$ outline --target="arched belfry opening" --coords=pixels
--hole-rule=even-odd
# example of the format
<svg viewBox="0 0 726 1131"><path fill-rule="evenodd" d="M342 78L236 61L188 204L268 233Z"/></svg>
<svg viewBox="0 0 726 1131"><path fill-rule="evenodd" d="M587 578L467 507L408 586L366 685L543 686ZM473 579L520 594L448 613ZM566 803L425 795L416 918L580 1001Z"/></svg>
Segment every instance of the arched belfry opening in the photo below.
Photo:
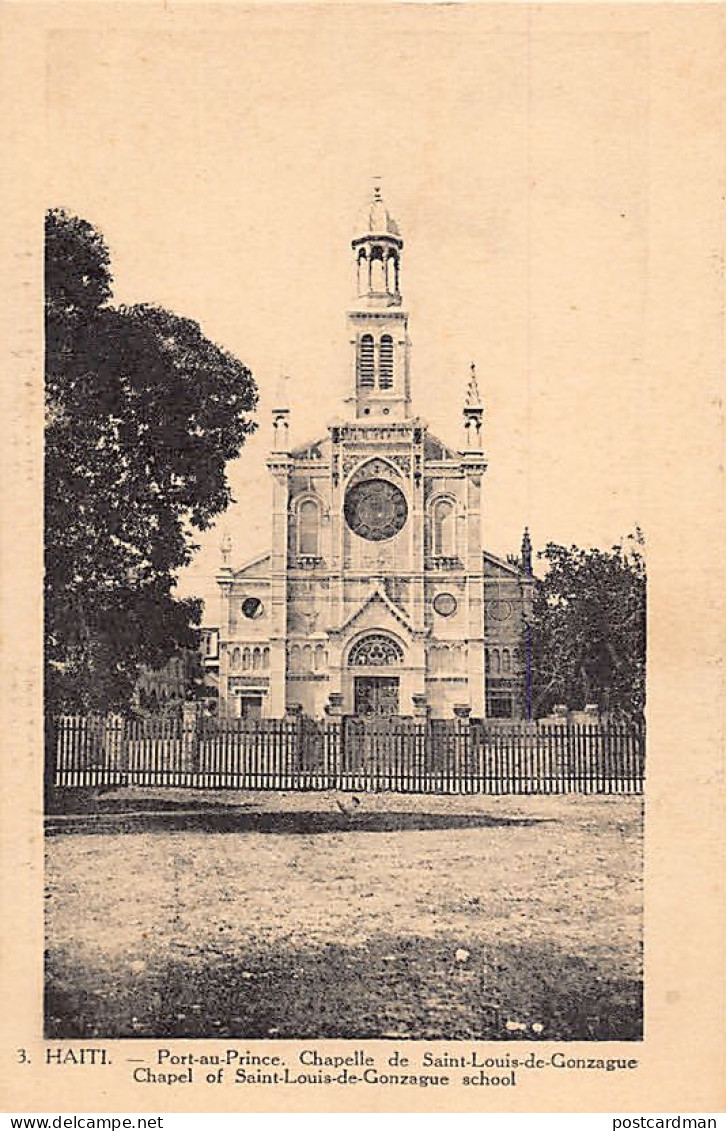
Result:
<svg viewBox="0 0 726 1131"><path fill-rule="evenodd" d="M400 305L400 263L403 244L398 225L382 198L380 187L375 185L372 197L360 215L352 244L355 254L357 293L359 298L374 298L384 305Z"/></svg>
<svg viewBox="0 0 726 1131"><path fill-rule="evenodd" d="M394 359L394 350L393 339L390 334L383 334L380 339L379 354L379 385L381 389L390 389L393 385Z"/></svg>
<svg viewBox="0 0 726 1131"><path fill-rule="evenodd" d="M360 337L358 351L358 383L361 388L373 388L375 384L375 346L372 334L366 333Z"/></svg>

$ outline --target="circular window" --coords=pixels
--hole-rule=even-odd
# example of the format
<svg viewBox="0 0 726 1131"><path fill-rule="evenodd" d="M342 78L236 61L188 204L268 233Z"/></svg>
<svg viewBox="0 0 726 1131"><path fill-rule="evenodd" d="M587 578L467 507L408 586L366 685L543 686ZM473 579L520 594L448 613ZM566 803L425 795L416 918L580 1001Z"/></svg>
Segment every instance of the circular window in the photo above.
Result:
<svg viewBox="0 0 726 1131"><path fill-rule="evenodd" d="M351 487L347 493L344 506L344 516L349 527L356 535L371 541L380 541L392 538L402 530L407 518L407 505L404 493L394 484L384 479L370 479L358 483Z"/></svg>
<svg viewBox="0 0 726 1131"><path fill-rule="evenodd" d="M494 600L488 603L488 611L493 620L507 620L512 614L513 610L513 606L511 602L507 600Z"/></svg>
<svg viewBox="0 0 726 1131"><path fill-rule="evenodd" d="M433 606L435 610L439 615L447 617L452 615L457 610L457 602L455 597L451 593L444 592L436 595L433 601Z"/></svg>
<svg viewBox="0 0 726 1131"><path fill-rule="evenodd" d="M244 616L249 619L257 619L262 615L264 608L261 600L256 597L249 597L242 600L241 609Z"/></svg>

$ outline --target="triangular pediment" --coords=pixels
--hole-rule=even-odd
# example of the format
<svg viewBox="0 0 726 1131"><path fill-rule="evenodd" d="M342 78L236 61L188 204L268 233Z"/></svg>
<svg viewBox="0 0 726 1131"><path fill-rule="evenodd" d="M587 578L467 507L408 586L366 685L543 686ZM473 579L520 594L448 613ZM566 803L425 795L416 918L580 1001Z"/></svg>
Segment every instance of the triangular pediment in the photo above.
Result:
<svg viewBox="0 0 726 1131"><path fill-rule="evenodd" d="M338 631L342 633L349 632L352 628L357 631L368 628L389 628L394 631L399 631L402 627L410 637L414 631L410 621L406 615L388 596L385 591L380 585L376 585L360 605L343 624Z"/></svg>
<svg viewBox="0 0 726 1131"><path fill-rule="evenodd" d="M440 460L455 460L460 458L460 454L448 446L436 436L427 432L424 441L424 455L427 460L437 461Z"/></svg>
<svg viewBox="0 0 726 1131"><path fill-rule="evenodd" d="M235 580L239 580L245 578L269 578L271 558L269 551L259 555L245 563L242 567L234 571L233 575Z"/></svg>
<svg viewBox="0 0 726 1131"><path fill-rule="evenodd" d="M518 567L507 561L498 557L487 550L483 550L483 571L484 577L492 577L505 576L517 578L521 577L521 571Z"/></svg>
<svg viewBox="0 0 726 1131"><path fill-rule="evenodd" d="M321 460L325 457L323 447L327 441L327 437L322 438L308 442L297 448L291 449L290 454L294 459L303 460Z"/></svg>

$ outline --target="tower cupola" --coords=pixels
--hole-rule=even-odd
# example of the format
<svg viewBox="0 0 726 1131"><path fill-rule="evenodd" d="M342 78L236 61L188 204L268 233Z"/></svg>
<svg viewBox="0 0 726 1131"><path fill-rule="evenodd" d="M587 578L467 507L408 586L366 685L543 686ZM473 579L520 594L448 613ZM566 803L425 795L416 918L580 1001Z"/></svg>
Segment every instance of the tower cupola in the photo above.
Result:
<svg viewBox="0 0 726 1131"><path fill-rule="evenodd" d="M398 225L382 198L380 186L376 183L369 201L360 213L352 246L355 257L357 296L372 308L382 308L401 305L400 279L401 255L403 244Z"/></svg>

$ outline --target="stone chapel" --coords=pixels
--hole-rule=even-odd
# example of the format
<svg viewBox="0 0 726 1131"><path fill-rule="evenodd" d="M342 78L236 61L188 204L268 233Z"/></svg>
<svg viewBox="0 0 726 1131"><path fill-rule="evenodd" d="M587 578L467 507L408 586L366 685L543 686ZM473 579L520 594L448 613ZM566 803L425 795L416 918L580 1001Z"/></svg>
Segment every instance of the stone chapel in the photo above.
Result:
<svg viewBox="0 0 726 1131"><path fill-rule="evenodd" d="M402 299L403 238L377 187L359 219L352 250L357 296L347 318L350 347L350 390L341 415L318 441L304 447L290 447L288 408L273 409L273 449L268 460L272 491L270 551L242 564L232 564L230 539L223 540L222 565L217 576L220 598L219 628L207 632L205 665L217 678L220 715L278 718L295 711L317 718L329 714L526 718L527 616L532 597L531 548L526 530L520 559L503 560L482 549L483 481L487 466L482 444L483 409L473 365L463 410L464 450L456 450L431 433L412 408L409 321Z"/></svg>

